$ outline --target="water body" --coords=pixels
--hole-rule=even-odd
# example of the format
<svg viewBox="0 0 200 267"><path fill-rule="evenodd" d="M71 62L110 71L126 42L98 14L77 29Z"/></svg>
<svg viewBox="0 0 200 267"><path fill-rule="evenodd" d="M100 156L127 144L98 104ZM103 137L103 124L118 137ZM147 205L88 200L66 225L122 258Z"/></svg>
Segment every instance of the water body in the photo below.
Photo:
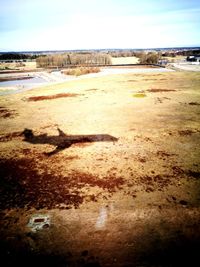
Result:
<svg viewBox="0 0 200 267"><path fill-rule="evenodd" d="M0 95L12 94L17 93L28 90L32 88L41 86L49 83L44 79L40 77L33 77L29 79L21 79L11 80L0 82Z"/></svg>
<svg viewBox="0 0 200 267"><path fill-rule="evenodd" d="M28 79L14 80L10 80L2 82L0 82L0 95L3 95L19 93L33 88L38 87L45 85L60 83L69 81L74 80L78 80L86 78L99 77L113 74L138 73L144 73L163 72L167 72L172 71L172 70L164 68L111 68L107 67L109 68L102 68L101 72L97 73L93 73L84 75L78 77L74 76L67 76L63 74L59 71L55 71L51 73L43 72L32 78Z"/></svg>
<svg viewBox="0 0 200 267"><path fill-rule="evenodd" d="M44 83L45 81L45 80L39 77L33 77L29 79L19 79L6 81L0 82L0 87L5 87L20 86L24 86L29 87L33 85L33 84Z"/></svg>

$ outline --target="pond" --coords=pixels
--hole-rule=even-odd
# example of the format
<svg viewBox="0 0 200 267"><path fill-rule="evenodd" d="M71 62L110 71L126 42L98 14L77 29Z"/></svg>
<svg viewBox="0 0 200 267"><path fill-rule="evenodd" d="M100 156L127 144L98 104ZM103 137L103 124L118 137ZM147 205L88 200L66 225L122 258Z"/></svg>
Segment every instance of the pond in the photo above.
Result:
<svg viewBox="0 0 200 267"><path fill-rule="evenodd" d="M48 82L44 79L40 77L33 77L29 78L12 80L11 80L0 82L0 95L12 94L20 92L31 89L32 88L47 84Z"/></svg>

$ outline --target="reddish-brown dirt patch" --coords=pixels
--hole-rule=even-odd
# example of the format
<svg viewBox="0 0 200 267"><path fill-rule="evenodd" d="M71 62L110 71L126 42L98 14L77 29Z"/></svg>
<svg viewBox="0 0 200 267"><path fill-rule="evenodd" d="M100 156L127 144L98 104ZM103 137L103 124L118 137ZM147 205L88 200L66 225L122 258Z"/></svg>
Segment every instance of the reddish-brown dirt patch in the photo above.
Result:
<svg viewBox="0 0 200 267"><path fill-rule="evenodd" d="M182 136L188 136L193 134L194 132L195 134L195 131L188 129L186 130L182 130L178 131L179 135Z"/></svg>
<svg viewBox="0 0 200 267"><path fill-rule="evenodd" d="M34 78L35 77L29 76L16 77L18 76L14 77L4 77L0 78L0 82L10 81L17 80L22 80Z"/></svg>
<svg viewBox="0 0 200 267"><path fill-rule="evenodd" d="M141 184L145 187L145 191L149 193L157 190L161 191L166 187L171 184L173 184L175 176L169 175L163 175L157 174L159 175L153 175L151 176L147 175L143 176L138 179L139 180L139 184Z"/></svg>
<svg viewBox="0 0 200 267"><path fill-rule="evenodd" d="M191 102L187 104L191 105L200 105L200 103L196 102Z"/></svg>
<svg viewBox="0 0 200 267"><path fill-rule="evenodd" d="M159 150L159 152L158 150L156 154L159 158L163 159L174 156L176 155L174 154L163 151Z"/></svg>
<svg viewBox="0 0 200 267"><path fill-rule="evenodd" d="M152 89L148 89L147 92L155 93L160 92L173 92L177 90L169 89L164 89L150 88Z"/></svg>
<svg viewBox="0 0 200 267"><path fill-rule="evenodd" d="M15 115L15 111L14 110L10 110L4 107L0 107L0 118L9 118L14 116Z"/></svg>
<svg viewBox="0 0 200 267"><path fill-rule="evenodd" d="M72 97L76 97L80 95L81 94L69 93L61 93L59 94L52 95L40 96L33 96L28 98L27 100L30 101L37 101L50 100L59 98Z"/></svg>
<svg viewBox="0 0 200 267"><path fill-rule="evenodd" d="M85 91L98 91L98 89L94 89L96 88L92 89L88 89Z"/></svg>
<svg viewBox="0 0 200 267"><path fill-rule="evenodd" d="M102 189L102 193L106 194L113 193L124 185L124 179L120 177L115 177L114 175L110 175L101 178L92 174L79 172L75 170L68 174L64 175L59 174L58 171L49 169L47 166L42 166L39 170L34 159L23 158L21 159L12 159L8 160L4 159L0 159L1 178L0 183L0 209L21 208L31 208L33 207L37 209L48 208L48 209L59 208L64 205L65 208L77 207L84 202L85 198L93 201L97 201L98 195L82 193L82 188L87 187L91 188L96 187Z"/></svg>

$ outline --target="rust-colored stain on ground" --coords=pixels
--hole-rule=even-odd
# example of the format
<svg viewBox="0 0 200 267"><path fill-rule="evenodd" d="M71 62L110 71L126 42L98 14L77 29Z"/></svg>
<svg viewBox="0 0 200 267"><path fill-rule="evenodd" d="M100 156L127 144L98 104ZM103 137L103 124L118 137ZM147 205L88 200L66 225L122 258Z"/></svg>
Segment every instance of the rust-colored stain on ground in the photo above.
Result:
<svg viewBox="0 0 200 267"><path fill-rule="evenodd" d="M182 130L178 131L179 135L182 136L189 136L196 132L196 131L189 129L185 129L187 130Z"/></svg>
<svg viewBox="0 0 200 267"><path fill-rule="evenodd" d="M49 208L47 209L59 208L59 204L65 204L67 209L73 206L77 208L83 202L85 198L95 201L99 197L97 196L84 194L80 191L86 186L93 187L97 187L109 193L112 193L123 186L124 182L123 178L110 175L106 177L101 178L92 174L75 171L65 175L60 174L47 169L48 168L38 169L34 160L25 158L20 159L9 159L11 160L0 159L1 178L0 191L1 198L0 203L0 208L2 209L18 207L23 208L30 208L35 207L36 209Z"/></svg>
<svg viewBox="0 0 200 267"><path fill-rule="evenodd" d="M76 97L80 95L81 94L69 93L60 93L60 94L41 96L33 96L28 98L27 100L30 101L40 101L47 100L51 100L59 98L72 97Z"/></svg>
<svg viewBox="0 0 200 267"><path fill-rule="evenodd" d="M165 92L173 92L177 90L169 89L164 89L154 88L150 88L152 89L148 89L147 91L152 93Z"/></svg>
<svg viewBox="0 0 200 267"><path fill-rule="evenodd" d="M7 118L14 117L15 113L14 110L10 110L4 107L0 107L0 118Z"/></svg>
<svg viewBox="0 0 200 267"><path fill-rule="evenodd" d="M192 105L196 105L196 106L200 105L200 103L196 102L191 102L187 104Z"/></svg>

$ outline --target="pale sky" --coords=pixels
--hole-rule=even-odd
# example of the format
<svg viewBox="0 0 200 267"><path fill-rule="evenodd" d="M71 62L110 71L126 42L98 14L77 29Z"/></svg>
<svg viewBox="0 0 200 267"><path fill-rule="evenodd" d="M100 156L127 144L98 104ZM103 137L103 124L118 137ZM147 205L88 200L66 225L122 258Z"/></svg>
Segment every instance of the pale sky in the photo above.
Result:
<svg viewBox="0 0 200 267"><path fill-rule="evenodd" d="M22 51L84 49L130 48L152 48L165 47L188 46L200 46L200 0L0 0L0 51Z"/></svg>

